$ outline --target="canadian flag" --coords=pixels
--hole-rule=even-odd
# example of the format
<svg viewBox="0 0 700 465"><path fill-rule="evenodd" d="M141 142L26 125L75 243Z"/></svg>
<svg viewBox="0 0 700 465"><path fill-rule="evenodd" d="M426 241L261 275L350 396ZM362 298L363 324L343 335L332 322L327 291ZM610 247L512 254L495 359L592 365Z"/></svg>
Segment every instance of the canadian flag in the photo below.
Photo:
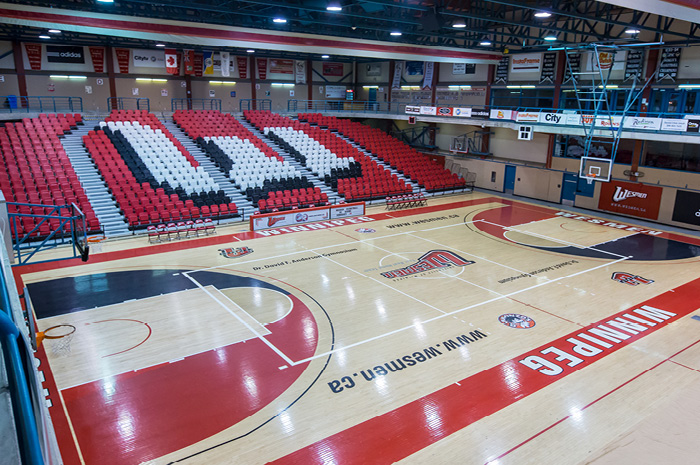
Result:
<svg viewBox="0 0 700 465"><path fill-rule="evenodd" d="M179 64L177 58L177 53L175 49L165 49L165 64L167 73L175 75L179 75Z"/></svg>

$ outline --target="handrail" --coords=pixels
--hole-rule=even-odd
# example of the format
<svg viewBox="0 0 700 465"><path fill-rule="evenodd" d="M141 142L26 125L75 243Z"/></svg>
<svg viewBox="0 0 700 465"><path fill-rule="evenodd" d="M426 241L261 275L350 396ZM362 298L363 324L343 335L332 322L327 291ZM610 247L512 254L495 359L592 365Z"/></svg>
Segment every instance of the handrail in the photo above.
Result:
<svg viewBox="0 0 700 465"><path fill-rule="evenodd" d="M150 112L150 98L134 97L107 97L107 110L142 110L144 109L148 112Z"/></svg>
<svg viewBox="0 0 700 465"><path fill-rule="evenodd" d="M11 312L7 284L4 271L0 265L0 276L2 280L0 284L3 308L0 312L0 337L3 354L7 368L7 375L18 437L20 441L20 452L23 464L42 465L44 462L33 405L29 389L30 385L26 373L31 373L31 368L27 369L22 360L21 346L26 350L26 346L22 341L22 335L10 316Z"/></svg>
<svg viewBox="0 0 700 465"><path fill-rule="evenodd" d="M354 112L373 113L396 114L403 114L405 110L405 106L412 104L409 102L401 102L397 101L391 102L363 101L337 100L304 100L290 99L287 103L287 112Z"/></svg>
<svg viewBox="0 0 700 465"><path fill-rule="evenodd" d="M200 98L171 98L171 111L175 112L177 110L216 110L221 111L222 105L222 99Z"/></svg>
<svg viewBox="0 0 700 465"><path fill-rule="evenodd" d="M4 96L0 96L0 103L1 101L0 112L8 111L9 113L50 112L83 112L83 104L82 97L66 96L27 96L8 95Z"/></svg>
<svg viewBox="0 0 700 465"><path fill-rule="evenodd" d="M272 99L241 99L239 102L239 111L242 112L246 110L272 110Z"/></svg>

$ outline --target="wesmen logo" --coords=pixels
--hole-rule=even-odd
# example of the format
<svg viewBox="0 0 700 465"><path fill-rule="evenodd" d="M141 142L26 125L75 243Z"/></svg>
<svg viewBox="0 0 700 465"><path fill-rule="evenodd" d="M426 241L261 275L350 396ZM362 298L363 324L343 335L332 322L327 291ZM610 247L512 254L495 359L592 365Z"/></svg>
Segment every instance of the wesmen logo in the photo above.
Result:
<svg viewBox="0 0 700 465"><path fill-rule="evenodd" d="M219 249L221 255L227 258L236 258L253 253L253 249L246 247L241 247L239 248L231 248Z"/></svg>
<svg viewBox="0 0 700 465"><path fill-rule="evenodd" d="M531 318L525 315L509 313L510 314L504 314L499 316L499 321L503 324L509 327L519 329L527 329L531 328L535 326L535 321Z"/></svg>
<svg viewBox="0 0 700 465"><path fill-rule="evenodd" d="M626 284L633 286L636 286L640 284L650 284L654 282L653 280L647 279L640 276L624 272L613 272L611 279L621 283Z"/></svg>
<svg viewBox="0 0 700 465"><path fill-rule="evenodd" d="M381 275L387 278L398 278L416 274L435 269L454 267L462 267L476 263L474 261L466 260L452 252L444 250L433 250L420 257L416 263L407 267L399 269L381 273Z"/></svg>
<svg viewBox="0 0 700 465"><path fill-rule="evenodd" d="M285 219L284 218L283 216L271 216L273 217L268 217L267 224L268 227L272 227L273 226L277 223Z"/></svg>

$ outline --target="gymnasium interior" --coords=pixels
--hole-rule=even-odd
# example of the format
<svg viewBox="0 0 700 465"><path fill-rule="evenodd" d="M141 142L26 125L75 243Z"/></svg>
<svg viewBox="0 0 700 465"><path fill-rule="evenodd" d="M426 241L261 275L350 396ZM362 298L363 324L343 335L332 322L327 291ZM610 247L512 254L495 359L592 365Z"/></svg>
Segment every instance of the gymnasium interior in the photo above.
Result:
<svg viewBox="0 0 700 465"><path fill-rule="evenodd" d="M342 0L284 1L6 0L0 3L0 230L2 238L2 308L0 312L0 463L9 465L274 464L463 463L484 465L697 463L694 440L700 429L700 6L693 0L525 0Z"/></svg>

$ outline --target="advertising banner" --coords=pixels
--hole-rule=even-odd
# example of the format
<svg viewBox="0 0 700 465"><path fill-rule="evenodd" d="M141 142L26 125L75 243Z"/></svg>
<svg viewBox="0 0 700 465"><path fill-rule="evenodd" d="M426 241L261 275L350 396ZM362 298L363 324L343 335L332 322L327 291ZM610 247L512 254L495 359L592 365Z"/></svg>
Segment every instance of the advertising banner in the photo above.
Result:
<svg viewBox="0 0 700 465"><path fill-rule="evenodd" d="M490 111L488 109L484 108L471 108L471 116L472 118L481 119L489 119L490 115Z"/></svg>
<svg viewBox="0 0 700 465"><path fill-rule="evenodd" d="M427 106L421 106L420 109L420 114L423 115L433 115L431 116L437 115L437 107Z"/></svg>
<svg viewBox="0 0 700 465"><path fill-rule="evenodd" d="M464 117L468 118L472 116L472 109L470 108L453 108L453 116L460 117Z"/></svg>
<svg viewBox="0 0 700 465"><path fill-rule="evenodd" d="M357 203L341 204L330 206L312 208L280 212L253 216L250 220L250 224L251 230L256 231L271 228L277 229L287 227L292 227L303 224L308 223L330 221L334 219L338 219L364 215L365 209L365 205L362 201Z"/></svg>
<svg viewBox="0 0 700 465"><path fill-rule="evenodd" d="M539 112L539 123L563 125L567 124L567 119L565 114L559 113L553 113Z"/></svg>
<svg viewBox="0 0 700 465"><path fill-rule="evenodd" d="M489 115L490 119L508 120L512 120L516 115L517 117L517 112L513 112L512 110L492 109Z"/></svg>
<svg viewBox="0 0 700 465"><path fill-rule="evenodd" d="M516 121L519 122L539 122L540 114L539 112L517 112Z"/></svg>
<svg viewBox="0 0 700 465"><path fill-rule="evenodd" d="M602 182L598 208L602 210L640 217L653 220L658 219L660 205L663 188L656 186L619 181Z"/></svg>
<svg viewBox="0 0 700 465"><path fill-rule="evenodd" d="M700 226L700 193L691 191L677 190L672 219L674 221Z"/></svg>
<svg viewBox="0 0 700 465"><path fill-rule="evenodd" d="M46 51L47 61L50 63L68 63L81 64L85 63L84 50L82 46L60 46L46 45Z"/></svg>
<svg viewBox="0 0 700 465"><path fill-rule="evenodd" d="M322 72L323 76L333 76L338 77L343 76L343 63L324 62L322 68Z"/></svg>
<svg viewBox="0 0 700 465"><path fill-rule="evenodd" d="M290 75L294 73L294 60L282 59L269 59L269 72L277 74L290 74Z"/></svg>
<svg viewBox="0 0 700 465"><path fill-rule="evenodd" d="M421 107L419 106L415 106L407 105L405 108L405 113L408 114L412 114L417 115L421 114L420 109L421 111Z"/></svg>
<svg viewBox="0 0 700 465"><path fill-rule="evenodd" d="M661 126L661 118L637 117L626 117L622 126L626 129L633 129L656 130L660 130Z"/></svg>
<svg viewBox="0 0 700 465"><path fill-rule="evenodd" d="M347 87L345 86L338 86L326 85L325 88L326 95L325 93L326 98L336 98L345 99Z"/></svg>
<svg viewBox="0 0 700 465"><path fill-rule="evenodd" d="M686 132L688 128L688 121L690 120L684 119L678 119L662 118L661 129L663 131L671 131Z"/></svg>
<svg viewBox="0 0 700 465"><path fill-rule="evenodd" d="M531 53L529 54L521 54L512 56L510 73L531 72L538 72L541 70L542 62L542 53Z"/></svg>
<svg viewBox="0 0 700 465"><path fill-rule="evenodd" d="M438 107L437 110L437 115L440 116L452 116L453 114L453 109L450 107Z"/></svg>
<svg viewBox="0 0 700 465"><path fill-rule="evenodd" d="M165 67L165 55L163 50L134 49L132 55L132 59L134 67L144 67L161 68Z"/></svg>

